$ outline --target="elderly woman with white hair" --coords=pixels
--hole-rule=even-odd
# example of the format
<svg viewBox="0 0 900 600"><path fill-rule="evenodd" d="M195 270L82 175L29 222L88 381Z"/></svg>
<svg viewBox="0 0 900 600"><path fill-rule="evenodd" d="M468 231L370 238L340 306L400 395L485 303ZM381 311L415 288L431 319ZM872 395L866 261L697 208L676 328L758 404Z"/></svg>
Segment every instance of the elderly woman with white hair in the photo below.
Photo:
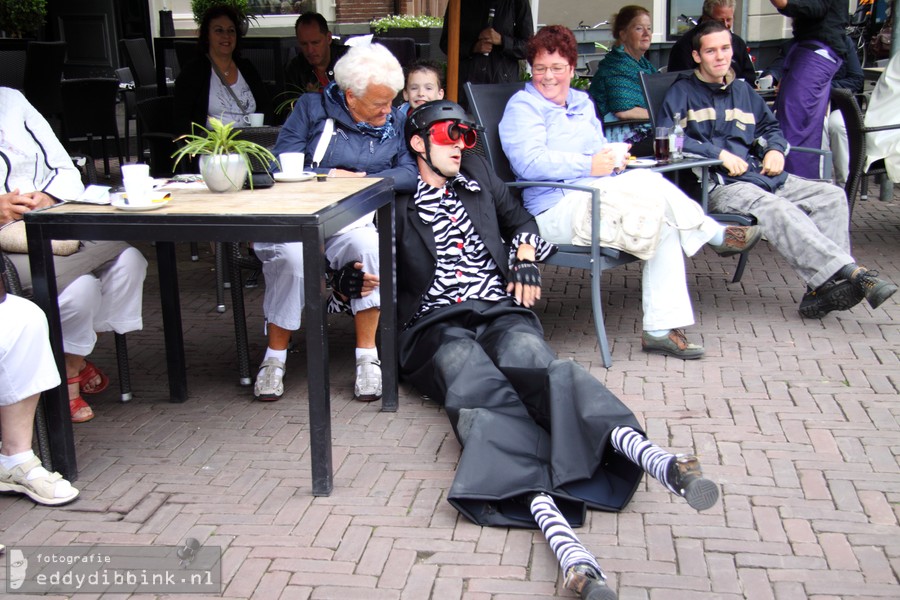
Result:
<svg viewBox="0 0 900 600"><path fill-rule="evenodd" d="M391 104L405 83L402 68L394 56L384 46L372 44L352 48L334 66L335 81L318 94L308 93L301 96L279 135L274 153L304 152L307 165L332 177L393 177L395 191L409 193L416 189L417 167L405 144L403 132L406 117ZM356 372L354 396L361 401L373 401L381 396L381 371L375 341L380 312L378 235L370 216L343 229L325 241L326 261L334 271L333 288L348 299L356 330ZM261 401L276 401L282 396L287 349L292 332L299 329L303 303L303 256L301 243L256 244L254 250L263 263L263 273L266 280L264 311L267 323L268 347L254 385L254 396Z"/></svg>

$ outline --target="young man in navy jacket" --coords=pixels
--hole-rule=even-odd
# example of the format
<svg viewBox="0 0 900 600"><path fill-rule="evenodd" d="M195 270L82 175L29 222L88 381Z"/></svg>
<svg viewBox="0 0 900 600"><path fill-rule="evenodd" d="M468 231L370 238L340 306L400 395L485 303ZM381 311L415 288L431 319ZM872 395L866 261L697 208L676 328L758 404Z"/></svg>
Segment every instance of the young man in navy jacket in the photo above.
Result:
<svg viewBox="0 0 900 600"><path fill-rule="evenodd" d="M808 285L798 310L806 318L821 318L830 311L850 309L864 298L876 309L897 290L896 285L877 278L877 273L857 265L850 253L848 204L843 190L831 184L802 178L784 172L785 157L791 149L772 112L750 85L735 78L731 65L732 52L730 32L718 21L706 21L699 26L692 42L694 60L698 66L694 72L682 74L665 96L660 126L672 125L675 112L684 115L685 151L722 160L724 164L713 171L714 185L708 198L712 211L752 214L768 239Z"/></svg>

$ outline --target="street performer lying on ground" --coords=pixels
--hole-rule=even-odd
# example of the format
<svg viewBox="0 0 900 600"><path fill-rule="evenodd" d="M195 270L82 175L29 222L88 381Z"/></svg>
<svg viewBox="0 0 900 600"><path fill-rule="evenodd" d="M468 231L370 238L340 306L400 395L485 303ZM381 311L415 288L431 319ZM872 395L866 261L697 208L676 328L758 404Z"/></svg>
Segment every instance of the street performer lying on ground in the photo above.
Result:
<svg viewBox="0 0 900 600"><path fill-rule="evenodd" d="M615 598L594 556L579 543L569 525L581 526L587 507L617 512L627 505L645 471L699 511L713 506L718 498L718 486L703 477L696 457L673 455L648 441L632 411L574 361L559 360L544 340L541 322L529 308L541 297L538 263L557 248L539 237L535 220L507 190L481 157L462 153L475 145L476 133L472 119L455 103L439 100L417 107L407 120L406 139L418 162L419 178L415 194L398 196L396 209L398 296L401 372L418 390L443 404L463 450L448 500L469 519L480 525L541 528L560 561L567 587L587 598Z"/></svg>

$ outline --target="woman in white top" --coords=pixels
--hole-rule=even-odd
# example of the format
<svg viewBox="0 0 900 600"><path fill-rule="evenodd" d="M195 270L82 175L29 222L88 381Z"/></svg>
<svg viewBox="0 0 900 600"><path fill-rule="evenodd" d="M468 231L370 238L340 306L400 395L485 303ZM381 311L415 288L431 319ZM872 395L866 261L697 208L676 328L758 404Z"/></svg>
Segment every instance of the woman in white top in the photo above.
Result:
<svg viewBox="0 0 900 600"><path fill-rule="evenodd" d="M66 256L54 256L54 261L72 420L77 423L89 420L95 415L81 395L101 393L108 385L110 378L85 358L94 350L98 332L107 331L125 333L142 329L142 294L147 262L139 251L123 242L101 241L83 241L76 253ZM47 122L19 91L0 87L0 183L0 227L21 219L29 211L51 206L59 201L74 200L84 191L79 172ZM26 292L32 287L28 255L7 253L17 270L22 285Z"/></svg>

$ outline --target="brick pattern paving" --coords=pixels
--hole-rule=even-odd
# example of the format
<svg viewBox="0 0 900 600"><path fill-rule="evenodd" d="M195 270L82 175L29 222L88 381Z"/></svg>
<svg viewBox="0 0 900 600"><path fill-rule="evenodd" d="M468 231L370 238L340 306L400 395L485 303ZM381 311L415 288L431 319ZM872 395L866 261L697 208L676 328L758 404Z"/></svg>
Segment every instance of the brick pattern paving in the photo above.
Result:
<svg viewBox="0 0 900 600"><path fill-rule="evenodd" d="M544 299L539 307L548 340L561 355L583 363L631 406L654 440L679 452L694 448L724 493L719 505L700 515L652 481L645 482L621 514L592 513L578 535L597 556L621 600L698 599L897 598L900 563L898 389L900 383L900 306L895 298L876 312L864 306L817 321L803 321L795 311L804 287L780 257L761 242L740 285L728 283L735 262L705 250L687 263L698 324L688 330L707 347L707 358L688 363L640 352L640 273L634 264L604 274L606 320L615 364L609 371L601 367L591 319L588 281L581 272L547 268ZM155 267L152 263L145 294L145 330L129 336L135 400L119 404L115 384L91 402L98 418L76 428L82 498L68 507L48 509L13 495L0 495L0 541L8 545L177 544L189 536L224 549L224 597L273 599L468 600L575 597L563 588L558 566L539 532L474 527L445 502L460 450L442 410L403 387L399 412L390 414L352 400L352 325L346 317L332 317L331 350L335 491L328 499L310 496L304 336L288 362L285 399L269 404L251 402L250 389L238 387L231 315L215 313L213 260L205 244L200 262L190 263L186 247L179 249L190 398L184 405L168 403ZM896 202L858 204L852 232L857 258L895 282L900 281L900 210ZM262 354L261 289L246 290L253 362ZM115 378L114 340L103 337L93 358Z"/></svg>

